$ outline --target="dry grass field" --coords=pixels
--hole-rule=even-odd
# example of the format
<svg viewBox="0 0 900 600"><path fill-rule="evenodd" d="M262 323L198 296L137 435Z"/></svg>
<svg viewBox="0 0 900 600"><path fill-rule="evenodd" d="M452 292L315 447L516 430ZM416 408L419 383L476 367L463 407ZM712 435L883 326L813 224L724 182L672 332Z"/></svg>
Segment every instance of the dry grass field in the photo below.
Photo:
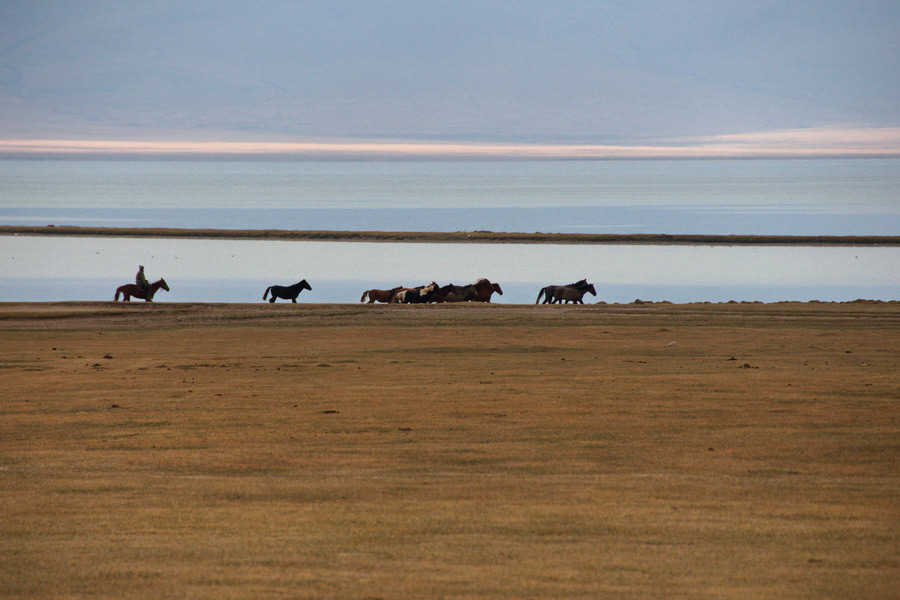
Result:
<svg viewBox="0 0 900 600"><path fill-rule="evenodd" d="M307 599L739 598L900 598L900 424L898 420L900 307L897 303L535 306L406 305L0 304L0 598L301 598Z"/></svg>

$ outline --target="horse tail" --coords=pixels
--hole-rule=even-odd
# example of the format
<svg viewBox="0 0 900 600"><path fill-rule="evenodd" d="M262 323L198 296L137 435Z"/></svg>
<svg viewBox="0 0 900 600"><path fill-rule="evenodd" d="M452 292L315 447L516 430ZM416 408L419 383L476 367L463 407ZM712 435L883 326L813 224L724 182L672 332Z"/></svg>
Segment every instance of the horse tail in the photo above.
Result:
<svg viewBox="0 0 900 600"><path fill-rule="evenodd" d="M117 288L115 293L114 300L114 301L118 301L121 293L122 293L122 289L121 288Z"/></svg>
<svg viewBox="0 0 900 600"><path fill-rule="evenodd" d="M539 304L541 299L541 296L545 294L546 290L546 288L542 288L539 292L535 304Z"/></svg>
<svg viewBox="0 0 900 600"><path fill-rule="evenodd" d="M367 291L364 291L361 297L360 302L365 302L366 298L369 293L369 290L365 290Z"/></svg>
<svg viewBox="0 0 900 600"><path fill-rule="evenodd" d="M264 300L265 300L272 286L268 286L270 287L267 287L262 298Z"/></svg>

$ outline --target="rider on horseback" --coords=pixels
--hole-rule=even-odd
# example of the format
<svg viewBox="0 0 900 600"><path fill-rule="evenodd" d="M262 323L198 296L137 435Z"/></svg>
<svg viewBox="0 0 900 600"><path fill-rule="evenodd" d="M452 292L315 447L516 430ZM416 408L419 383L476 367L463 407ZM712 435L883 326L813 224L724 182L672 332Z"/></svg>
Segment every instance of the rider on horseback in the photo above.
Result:
<svg viewBox="0 0 900 600"><path fill-rule="evenodd" d="M144 273L144 266L139 264L139 269L136 275L135 280L136 284L141 290L145 292L148 299L153 295L152 289Z"/></svg>

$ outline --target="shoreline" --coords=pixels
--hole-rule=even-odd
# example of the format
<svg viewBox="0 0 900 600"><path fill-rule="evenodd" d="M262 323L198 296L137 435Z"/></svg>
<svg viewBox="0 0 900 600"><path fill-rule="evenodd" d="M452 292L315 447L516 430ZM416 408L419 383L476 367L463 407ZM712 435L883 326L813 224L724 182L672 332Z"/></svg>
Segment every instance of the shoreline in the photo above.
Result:
<svg viewBox="0 0 900 600"><path fill-rule="evenodd" d="M648 301L614 304L556 305L463 303L411 305L348 303L228 303L172 302L160 303L96 301L0 302L0 331L61 329L122 328L160 328L258 326L386 325L400 322L432 327L454 323L460 325L504 326L512 322L527 322L535 326L596 326L601 321L609 325L627 322L647 326L663 324L674 320L694 326L729 323L815 322L835 320L860 324L876 319L889 326L900 324L897 301L856 300L845 302L706 302L677 304L665 301L654 302Z"/></svg>
<svg viewBox="0 0 900 600"><path fill-rule="evenodd" d="M149 228L92 227L60 225L32 226L7 226L0 226L0 235L13 236L23 235L36 236L111 237L176 238L239 240L306 241L381 243L485 243L498 244L513 243L524 244L689 245L758 246L777 245L800 246L900 246L900 236L791 236L769 235L617 234L536 233L480 231L432 232L286 230L235 230L213 229Z"/></svg>

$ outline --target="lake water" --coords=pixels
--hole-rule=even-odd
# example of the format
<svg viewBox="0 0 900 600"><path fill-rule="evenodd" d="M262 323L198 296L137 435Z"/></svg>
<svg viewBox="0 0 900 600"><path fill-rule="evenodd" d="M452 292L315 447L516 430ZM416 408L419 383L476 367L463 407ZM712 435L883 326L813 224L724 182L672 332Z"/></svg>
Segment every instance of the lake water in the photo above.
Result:
<svg viewBox="0 0 900 600"><path fill-rule="evenodd" d="M0 301L111 300L116 287L132 281L138 264L144 264L149 279L164 277L172 289L161 293L157 301L261 302L264 289L271 284L289 285L306 278L314 289L301 293L300 302L358 302L364 289L425 284L429 282L467 284L483 276L501 284L504 294L493 300L504 303L533 303L541 286L563 284L585 278L596 285L598 297L586 296L586 301L629 302L636 299L673 302L776 301L844 301L860 299L900 300L900 247L802 247L474 244L440 244L256 241L0 236Z"/></svg>
<svg viewBox="0 0 900 600"><path fill-rule="evenodd" d="M269 162L2 160L0 164L0 224L252 229L472 231L814 235L900 235L900 160L538 161L506 162ZM315 289L300 296L306 302L357 302L363 290L432 282L466 284L484 276L503 285L502 302L533 303L540 286L586 278L598 287L598 301L741 301L900 299L900 250L893 248L407 244L68 238L0 236L0 301L106 300L117 286L131 281L138 264L145 264L149 278L164 276L173 289L158 299L169 301L257 302L266 286L308 279Z"/></svg>
<svg viewBox="0 0 900 600"><path fill-rule="evenodd" d="M900 160L701 160L457 162L267 162L0 160L0 225L79 225L188 228L422 231L469 231L478 230L536 232L816 235L897 235L900 231Z"/></svg>

